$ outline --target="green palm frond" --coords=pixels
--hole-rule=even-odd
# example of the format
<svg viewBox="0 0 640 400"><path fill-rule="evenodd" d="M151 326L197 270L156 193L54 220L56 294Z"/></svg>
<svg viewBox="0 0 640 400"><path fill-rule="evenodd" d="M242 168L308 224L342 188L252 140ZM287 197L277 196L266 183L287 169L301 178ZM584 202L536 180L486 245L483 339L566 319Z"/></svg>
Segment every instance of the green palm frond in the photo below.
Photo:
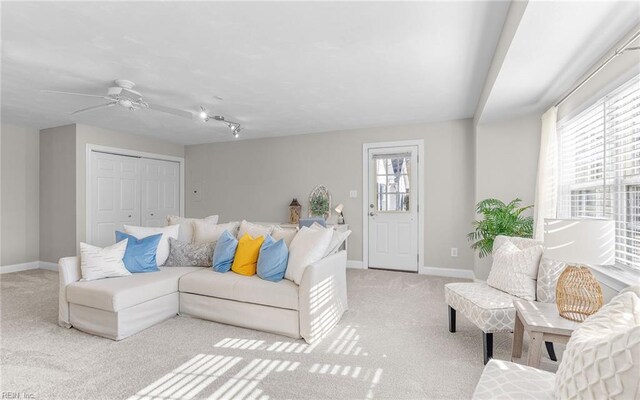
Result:
<svg viewBox="0 0 640 400"><path fill-rule="evenodd" d="M533 205L521 207L522 199L516 198L507 204L497 199L490 198L481 201L476 206L476 212L484 216L484 219L472 223L474 231L467 234L467 239L472 242L471 248L478 251L481 258L491 254L495 237L499 235L512 236L531 238L533 235L533 217L521 215L526 211L533 208Z"/></svg>

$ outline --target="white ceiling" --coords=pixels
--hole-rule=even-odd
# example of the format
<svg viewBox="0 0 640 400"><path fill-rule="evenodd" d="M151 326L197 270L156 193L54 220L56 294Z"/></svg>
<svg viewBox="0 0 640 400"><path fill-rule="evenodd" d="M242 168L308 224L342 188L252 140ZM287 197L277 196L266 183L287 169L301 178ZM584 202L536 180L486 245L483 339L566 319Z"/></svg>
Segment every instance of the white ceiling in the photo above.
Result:
<svg viewBox="0 0 640 400"><path fill-rule="evenodd" d="M103 94L114 78L134 80L147 101L195 111L200 104L245 126L243 137L252 138L472 117L507 11L509 2L345 2L275 2L271 3L225 2L42 2L34 3L2 2L2 121L44 128L75 122L150 136L185 144L231 140L229 130L220 125L191 121L146 110L131 112L118 107L70 117L72 111L97 104L102 100L39 93L39 89L46 89Z"/></svg>
<svg viewBox="0 0 640 400"><path fill-rule="evenodd" d="M542 111L556 100L576 82L632 29L640 24L640 1L530 1L522 18L481 116L481 121L486 122Z"/></svg>

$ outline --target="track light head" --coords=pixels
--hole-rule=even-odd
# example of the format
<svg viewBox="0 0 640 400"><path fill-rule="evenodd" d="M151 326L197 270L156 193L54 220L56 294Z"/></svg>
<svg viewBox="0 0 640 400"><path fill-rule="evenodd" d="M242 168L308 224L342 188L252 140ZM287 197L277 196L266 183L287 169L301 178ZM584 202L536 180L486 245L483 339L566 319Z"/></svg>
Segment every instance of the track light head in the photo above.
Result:
<svg viewBox="0 0 640 400"><path fill-rule="evenodd" d="M205 108L200 106L201 110L198 114L199 118L204 121L208 121L209 117L207 112Z"/></svg>

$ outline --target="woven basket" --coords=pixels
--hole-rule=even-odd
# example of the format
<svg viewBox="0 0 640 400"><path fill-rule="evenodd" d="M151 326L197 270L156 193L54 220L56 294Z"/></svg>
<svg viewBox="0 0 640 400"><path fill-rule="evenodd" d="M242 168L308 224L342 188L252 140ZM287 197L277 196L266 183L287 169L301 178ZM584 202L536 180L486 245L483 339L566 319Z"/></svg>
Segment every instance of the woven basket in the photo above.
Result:
<svg viewBox="0 0 640 400"><path fill-rule="evenodd" d="M587 267L579 265L568 265L560 276L556 288L556 302L559 313L564 318L575 321L581 322L591 315L598 311L603 306L603 297L602 290L598 281Z"/></svg>

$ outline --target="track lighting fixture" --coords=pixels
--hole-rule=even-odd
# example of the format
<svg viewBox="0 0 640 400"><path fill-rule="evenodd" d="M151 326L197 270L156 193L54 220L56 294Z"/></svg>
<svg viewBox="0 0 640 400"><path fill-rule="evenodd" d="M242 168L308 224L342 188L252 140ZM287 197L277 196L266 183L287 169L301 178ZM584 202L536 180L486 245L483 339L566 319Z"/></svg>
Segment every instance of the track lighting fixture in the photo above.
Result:
<svg viewBox="0 0 640 400"><path fill-rule="evenodd" d="M240 123L225 120L225 116L217 115L210 116L205 108L201 106L201 111L197 114L202 121L206 122L212 119L216 121L222 122L231 130L234 137L238 139L241 128Z"/></svg>

